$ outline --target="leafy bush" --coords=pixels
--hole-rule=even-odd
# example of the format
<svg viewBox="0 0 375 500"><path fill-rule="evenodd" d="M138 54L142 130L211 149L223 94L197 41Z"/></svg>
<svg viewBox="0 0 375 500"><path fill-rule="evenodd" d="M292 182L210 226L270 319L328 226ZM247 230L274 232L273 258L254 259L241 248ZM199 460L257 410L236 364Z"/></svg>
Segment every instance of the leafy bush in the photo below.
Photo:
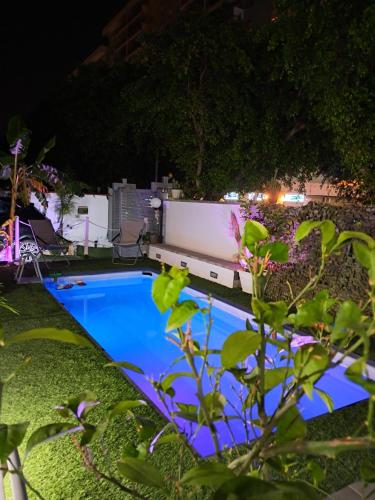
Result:
<svg viewBox="0 0 375 500"><path fill-rule="evenodd" d="M266 226L270 233L288 244L290 248L288 265L274 266L274 272L270 275L265 294L268 300L290 300L290 287L296 294L304 287L306 277L316 273L319 265L320 255L320 245L319 238L313 233L296 247L294 243L294 234L299 224L307 220L332 220L339 231L363 231L375 238L375 207L363 207L356 205L343 205L339 206L312 202L302 207L287 207L275 204L260 204L255 207L250 203L242 205L242 217L246 220L256 220ZM333 297L343 300L352 299L358 302L367 300L367 291L368 277L366 271L354 258L350 240L339 255L335 255L327 261L324 275L317 286L317 290L328 289Z"/></svg>

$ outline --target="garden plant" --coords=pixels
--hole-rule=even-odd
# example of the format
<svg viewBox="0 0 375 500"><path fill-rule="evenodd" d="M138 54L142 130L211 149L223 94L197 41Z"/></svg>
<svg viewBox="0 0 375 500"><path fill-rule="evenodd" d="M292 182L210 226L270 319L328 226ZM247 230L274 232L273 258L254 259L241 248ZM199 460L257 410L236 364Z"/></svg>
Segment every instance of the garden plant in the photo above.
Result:
<svg viewBox="0 0 375 500"><path fill-rule="evenodd" d="M42 148L33 162L27 162L28 155L31 136L31 132L26 126L20 116L16 115L9 122L7 132L7 140L9 144L9 153L0 152L1 179L9 179L11 187L9 219L7 223L9 227L9 236L10 244L13 243L14 235L13 227L16 210L16 203L19 200L26 205L30 203L30 193L34 192L44 207L47 207L46 196L49 187L56 188L60 182L59 176L57 170L53 167L44 163L45 157L49 150L55 146L55 137L51 138Z"/></svg>
<svg viewBox="0 0 375 500"><path fill-rule="evenodd" d="M34 446L69 433L81 455L84 466L100 480L107 480L134 498L148 498L157 494L158 498L203 498L226 499L265 498L280 499L321 498L327 494L319 485L325 477L320 457L335 459L344 452L375 448L374 412L375 382L368 375L368 362L371 338L375 332L375 240L365 233L350 231L338 232L331 220L302 222L296 231L295 239L298 244L313 232L319 233L321 250L318 272L310 276L302 290L288 301L267 302L264 298L264 288L271 263L286 263L288 259L288 244L272 239L266 227L256 221L246 221L242 238L242 252L253 279L253 295L250 302L255 321L247 320L242 329L229 335L220 349L211 349L210 341L213 322L211 313L212 300L208 297L204 306L193 300L182 300L179 295L189 283L188 269L163 269L153 285L152 294L154 302L161 313L169 313L166 327L167 339L176 346L176 364L156 380L151 380L170 418L163 428L158 428L137 409L148 404L141 399L119 401L111 405L98 423L92 416L100 403L92 392L86 391L58 405L57 412L66 420L41 427L32 433L26 446L26 460ZM369 393L367 419L359 424L357 433L332 440L311 440L306 437L306 425L298 405L302 397L321 397L329 412L334 411L331 395L318 388L317 384L328 370L348 359L354 352L358 355L345 371L345 377ZM328 261L347 248L352 247L355 257L368 273L368 297L364 302L340 301L330 296L327 290L315 292ZM112 418L123 416L127 425L135 425L134 442L128 444L116 466L117 472L110 476L97 468L92 447L94 441L105 441L105 435ZM173 476L165 477L152 462L155 448L172 443L183 452L190 451L192 467L187 467L183 460ZM3 463L22 441L26 427L25 422L1 427L1 459ZM206 460L200 459L186 443L194 444L196 430L204 426L209 430L215 453ZM234 438L231 446L221 447L217 426L223 421L229 430L235 418L243 425L247 439L239 445ZM182 404L176 397L174 383L180 376L193 379L198 403ZM190 320L199 313L204 319L206 330L204 341L198 341ZM375 465L366 460L361 467L361 478L366 482L375 480ZM269 392L279 388L279 399L273 412L266 411L266 402ZM233 379L233 400L227 399L222 390L223 381L229 376ZM181 434L175 418L185 419L193 424L191 434ZM142 368L124 361L106 365L142 373ZM276 365L268 355L270 346L276 352L281 364ZM30 333L18 335L16 341L28 339L41 333ZM177 370L182 359L187 363L189 369ZM82 339L68 336L67 340L78 343ZM52 331L44 333L53 338L60 334ZM234 415L232 408L240 408Z"/></svg>

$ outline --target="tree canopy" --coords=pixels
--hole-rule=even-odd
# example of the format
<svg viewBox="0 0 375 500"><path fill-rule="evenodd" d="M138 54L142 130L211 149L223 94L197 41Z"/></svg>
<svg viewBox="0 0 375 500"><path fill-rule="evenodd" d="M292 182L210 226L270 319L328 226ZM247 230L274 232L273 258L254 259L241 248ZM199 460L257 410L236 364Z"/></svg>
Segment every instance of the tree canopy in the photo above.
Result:
<svg viewBox="0 0 375 500"><path fill-rule="evenodd" d="M79 171L83 181L104 185L123 177L145 184L152 180L155 158L160 158L164 173L172 170L188 194L216 199L229 190L260 190L270 179L287 180L293 178L305 180L318 173L336 182L356 180L366 200L375 199L373 184L374 160L373 94L374 90L375 5L369 0L342 2L335 0L305 0L280 0L276 2L276 16L273 21L251 30L245 22L224 17L219 13L182 16L164 32L147 37L138 56L127 63L117 62L110 66L97 64L82 68L77 76L69 79L52 104L57 137L56 164L63 161Z"/></svg>

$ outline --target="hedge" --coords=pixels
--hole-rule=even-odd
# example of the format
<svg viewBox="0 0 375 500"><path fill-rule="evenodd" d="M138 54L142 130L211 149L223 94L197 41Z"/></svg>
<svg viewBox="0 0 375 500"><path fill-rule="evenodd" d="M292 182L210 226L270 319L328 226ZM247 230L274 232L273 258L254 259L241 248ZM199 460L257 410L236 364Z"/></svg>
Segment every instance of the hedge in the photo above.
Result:
<svg viewBox="0 0 375 500"><path fill-rule="evenodd" d="M270 233L291 243L293 239L295 229L303 220L332 220L340 231L346 230L363 231L375 238L375 207L364 207L356 205L334 205L318 203L310 203L301 207L285 207L281 205L260 204L257 208L257 213L248 205L242 207L242 214L245 219L251 218L258 220L268 227ZM274 301L290 298L290 292L289 283L294 295L298 293L311 275L315 272L319 263L320 239L319 233L315 232L292 251L292 262L273 271L268 281L266 292L267 299ZM339 254L331 258L327 264L324 276L316 290L328 289L333 297L343 300L365 301L367 297L368 279L367 274L354 258L349 244Z"/></svg>

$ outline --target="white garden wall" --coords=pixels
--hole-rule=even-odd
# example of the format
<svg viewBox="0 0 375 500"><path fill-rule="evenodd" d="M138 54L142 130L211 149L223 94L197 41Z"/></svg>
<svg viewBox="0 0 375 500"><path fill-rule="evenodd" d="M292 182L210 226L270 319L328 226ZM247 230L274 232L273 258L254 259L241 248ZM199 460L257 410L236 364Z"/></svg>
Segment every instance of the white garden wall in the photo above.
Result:
<svg viewBox="0 0 375 500"><path fill-rule="evenodd" d="M108 200L106 195L99 195L87 194L82 197L75 196L72 203L73 207L70 214L64 216L63 235L69 240L79 244L83 244L84 238L85 219L89 216L89 246L94 246L95 241L100 246L112 246L107 238L108 222ZM51 221L56 230L59 226L59 218L58 211L59 201L56 193L47 194L48 204L46 215ZM43 212L43 209L34 195L30 199L37 209ZM87 214L78 214L79 207L87 207Z"/></svg>
<svg viewBox="0 0 375 500"><path fill-rule="evenodd" d="M235 257L238 251L236 242L231 229L231 212L233 211L236 216L242 232L243 224L240 214L240 206L238 203L216 202L167 200L163 202L164 218L164 241L165 243L211 256L231 261L235 261Z"/></svg>

